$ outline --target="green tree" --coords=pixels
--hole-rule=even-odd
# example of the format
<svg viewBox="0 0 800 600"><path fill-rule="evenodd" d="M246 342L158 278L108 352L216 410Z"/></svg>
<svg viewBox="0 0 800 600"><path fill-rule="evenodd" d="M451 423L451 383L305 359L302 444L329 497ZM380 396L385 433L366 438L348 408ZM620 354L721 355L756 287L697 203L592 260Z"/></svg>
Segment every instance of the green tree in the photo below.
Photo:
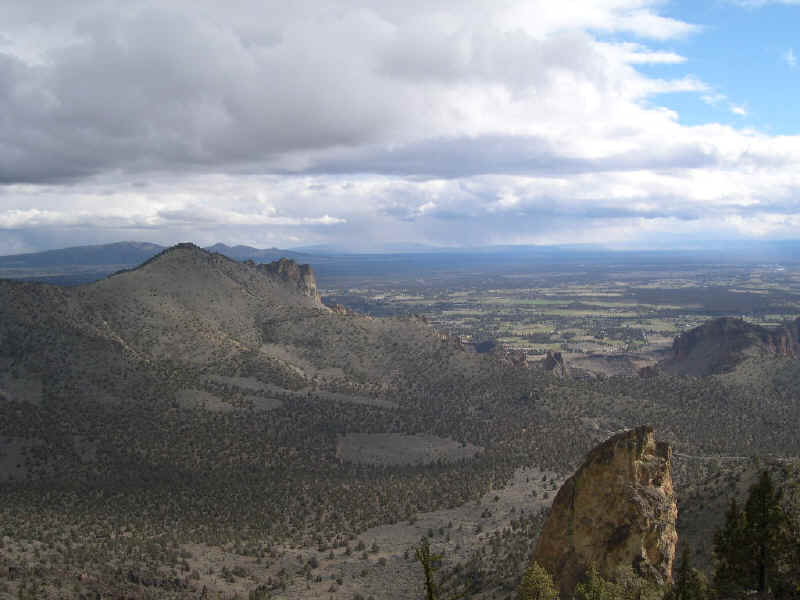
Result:
<svg viewBox="0 0 800 600"><path fill-rule="evenodd" d="M790 489L790 494L787 503L788 510L787 521L787 541L786 545L787 555L787 587L796 597L800 597L800 478L796 471L794 474L794 483Z"/></svg>
<svg viewBox="0 0 800 600"><path fill-rule="evenodd" d="M415 553L416 558L420 563L423 569L424 576L425 596L425 600L439 600L440 596L440 588L436 580L435 574L441 566L442 554L436 554L431 551L430 544L427 538L424 538L420 546L416 548ZM466 595L466 591L462 593L451 596L448 600L457 600Z"/></svg>
<svg viewBox="0 0 800 600"><path fill-rule="evenodd" d="M576 586L574 600L616 600L619 596L618 591L613 583L606 580L600 575L595 564L591 564L586 574L585 580Z"/></svg>
<svg viewBox="0 0 800 600"><path fill-rule="evenodd" d="M710 596L708 585L704 576L696 569L691 566L691 551L685 547L676 566L673 577L674 583L663 598L666 600L707 600Z"/></svg>
<svg viewBox="0 0 800 600"><path fill-rule="evenodd" d="M559 593L554 584L552 577L548 571L537 562L533 562L528 568L523 575L519 590L519 600L559 600Z"/></svg>
<svg viewBox="0 0 800 600"><path fill-rule="evenodd" d="M585 578L576 588L573 600L661 600L664 596L663 589L655 583L635 573L631 566L623 566L615 570L612 579L606 579L600 575L596 565L592 564L587 571Z"/></svg>
<svg viewBox="0 0 800 600"><path fill-rule="evenodd" d="M746 524L745 515L734 498L732 499L725 517L725 524L714 533L714 552L716 565L714 579L714 587L718 592L728 595L746 586L750 576L745 566L749 561L746 548Z"/></svg>
<svg viewBox="0 0 800 600"><path fill-rule="evenodd" d="M415 551L416 559L420 562L424 573L425 596L426 600L438 600L438 586L435 579L435 573L439 568L439 563L443 555L432 553L428 540L426 537Z"/></svg>
<svg viewBox="0 0 800 600"><path fill-rule="evenodd" d="M745 507L746 525L749 545L752 552L753 568L756 579L757 591L762 592L767 591L768 579L775 571L783 544L783 537L786 521L786 516L781 506L781 490L775 487L768 472L763 470L758 483L752 487Z"/></svg>
<svg viewBox="0 0 800 600"><path fill-rule="evenodd" d="M614 583L609 583L609 592L613 597L628 600L662 600L664 595L663 588L655 583L637 574L629 564L618 568L615 572L613 579Z"/></svg>
<svg viewBox="0 0 800 600"><path fill-rule="evenodd" d="M714 582L718 592L729 595L742 590L757 590L762 593L770 588L772 578L777 575L786 554L786 541L787 517L781 505L781 490L774 485L768 472L764 470L756 484L751 487L744 510L740 510L734 499L731 503L724 526L715 533L714 544L716 567Z"/></svg>

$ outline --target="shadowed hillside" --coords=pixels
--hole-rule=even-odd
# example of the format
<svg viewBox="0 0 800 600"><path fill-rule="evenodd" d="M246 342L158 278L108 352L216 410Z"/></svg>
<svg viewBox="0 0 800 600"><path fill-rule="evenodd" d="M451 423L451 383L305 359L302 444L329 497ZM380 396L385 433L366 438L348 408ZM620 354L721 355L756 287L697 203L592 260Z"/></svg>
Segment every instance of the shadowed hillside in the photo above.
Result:
<svg viewBox="0 0 800 600"><path fill-rule="evenodd" d="M677 337L673 343L671 355L659 364L668 373L700 376L731 371L747 357L782 357L797 358L800 354L800 344L798 334L800 330L800 318L776 329L769 329L735 318L720 318L712 320Z"/></svg>
<svg viewBox="0 0 800 600"><path fill-rule="evenodd" d="M797 455L799 360L769 355L750 356L729 373L696 379L655 372L652 377L573 378L524 363L498 346L490 352L476 352L415 316L375 318L322 305L312 269L285 259L266 265L240 263L187 243L165 250L138 267L87 285L69 288L0 280L0 524L0 595L37 585L37 597L63 597L62 581L77 582L67 595L195 598L206 588L210 597L245 596L255 590L292 599L346 591L348 596L392 588L404 599L420 596L412 547L423 534L448 551L447 572L460 581L473 581L475 594L511 593L528 561L552 494L593 445L617 431L650 422L675 448L675 488L702 481L714 456Z"/></svg>
<svg viewBox="0 0 800 600"><path fill-rule="evenodd" d="M165 250L138 267L85 286L64 288L4 281L0 283L5 315L2 342L5 355L15 356L23 364L32 364L60 346L73 347L65 361L92 354L90 341L102 349L98 363L111 359L111 354L137 361L164 361L193 364L214 364L237 360L266 361L283 365L291 374L312 377L320 368L338 369L335 379L363 383L387 380L393 370L426 353L426 345L433 343L438 352L443 339L424 322L412 319L377 320L332 312L321 303L312 270L286 259L270 264L240 263L187 243ZM461 359L475 362L465 353L457 352ZM458 351L456 344L449 344L452 354ZM418 352L408 353L408 349L419 345ZM49 358L38 366L46 370Z"/></svg>

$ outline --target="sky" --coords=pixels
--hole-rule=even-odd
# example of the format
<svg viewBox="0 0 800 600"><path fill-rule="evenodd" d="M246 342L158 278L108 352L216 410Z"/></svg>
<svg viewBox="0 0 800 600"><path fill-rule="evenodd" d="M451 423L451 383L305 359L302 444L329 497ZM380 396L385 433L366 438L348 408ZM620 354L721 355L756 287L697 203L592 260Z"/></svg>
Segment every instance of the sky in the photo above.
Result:
<svg viewBox="0 0 800 600"><path fill-rule="evenodd" d="M601 244L618 248L693 247L709 241L796 239L800 222L800 0L568 0L292 0L170 0L4 0L0 10L0 255L123 240L240 244L281 248L321 245L359 251L415 244L447 247L504 244Z"/></svg>

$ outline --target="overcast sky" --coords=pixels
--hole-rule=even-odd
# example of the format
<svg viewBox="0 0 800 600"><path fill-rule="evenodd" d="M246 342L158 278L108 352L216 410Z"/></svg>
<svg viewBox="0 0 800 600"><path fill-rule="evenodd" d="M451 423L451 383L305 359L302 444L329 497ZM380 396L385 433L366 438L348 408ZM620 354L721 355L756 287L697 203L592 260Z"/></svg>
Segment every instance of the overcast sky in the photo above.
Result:
<svg viewBox="0 0 800 600"><path fill-rule="evenodd" d="M605 243L616 246L691 245L702 239L800 238L800 125L795 108L800 100L800 1L718 0L675 2L647 0L280 0L169 0L4 0L0 10L0 254L123 240L243 244L261 247L325 244L364 250L400 243L443 245Z"/></svg>

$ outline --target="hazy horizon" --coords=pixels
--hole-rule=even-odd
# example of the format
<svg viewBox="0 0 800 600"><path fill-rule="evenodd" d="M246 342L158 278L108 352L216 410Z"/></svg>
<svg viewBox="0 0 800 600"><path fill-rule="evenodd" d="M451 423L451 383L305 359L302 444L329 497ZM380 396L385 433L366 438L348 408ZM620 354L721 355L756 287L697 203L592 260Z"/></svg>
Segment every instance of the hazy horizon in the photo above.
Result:
<svg viewBox="0 0 800 600"><path fill-rule="evenodd" d="M239 247L255 250L280 250L311 255L316 252L322 254L334 253L347 254L380 254L471 253L521 252L550 249L564 251L593 250L612 253L647 252L668 253L699 253L724 251L744 252L750 249L785 249L790 252L796 247L800 248L800 239L787 238L764 240L694 240L682 245L621 245L594 243L558 244L507 244L469 245L439 245L397 242L380 246L365 246L342 244L328 244L302 245L280 248L276 246L258 247L235 242L231 243L219 242L202 246L207 249L222 246L232 249ZM167 248L184 243L200 245L189 239L183 239L161 242L155 242L128 239L96 243L77 244L66 246L55 245L31 252L15 252L0 255L2 257L76 249L129 244L147 244Z"/></svg>

